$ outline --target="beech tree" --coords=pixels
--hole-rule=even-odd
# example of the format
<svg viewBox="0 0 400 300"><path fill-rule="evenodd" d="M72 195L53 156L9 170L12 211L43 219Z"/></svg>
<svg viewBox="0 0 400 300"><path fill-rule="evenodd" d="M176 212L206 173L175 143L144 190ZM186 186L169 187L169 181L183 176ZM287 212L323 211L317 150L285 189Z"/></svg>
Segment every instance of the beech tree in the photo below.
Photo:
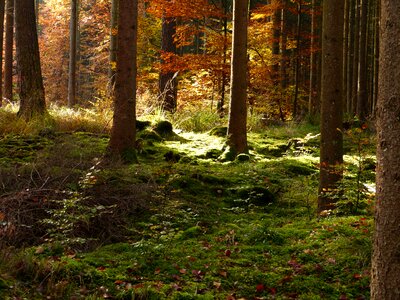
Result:
<svg viewBox="0 0 400 300"><path fill-rule="evenodd" d="M335 203L339 194L338 185L342 177L343 151L343 136L342 132L343 122L343 94L342 90L343 82L343 40L344 0L323 0L323 7L322 70L321 115L321 134L320 157L320 176L318 206L318 211L330 210L335 208Z"/></svg>
<svg viewBox="0 0 400 300"><path fill-rule="evenodd" d="M240 153L244 153L248 151L247 140L247 130L246 126L247 120L247 40L248 14L248 0L234 0L233 9L233 34L232 47L231 70L231 82L230 105L228 128L228 145L230 149L229 151L235 155Z"/></svg>
<svg viewBox="0 0 400 300"><path fill-rule="evenodd" d="M109 144L108 151L111 156L118 156L127 161L132 161L136 160L135 149L136 127L136 82L137 66L136 62L137 54L137 36L138 0L119 0L118 11L118 28L117 41L118 45L117 58L116 80L114 92L114 111L113 122Z"/></svg>
<svg viewBox="0 0 400 300"><path fill-rule="evenodd" d="M400 144L400 83L398 79L400 75L400 2L396 0L381 0L380 54L379 63L379 80L377 114L377 169L374 244L374 249L372 259L371 299L375 300L388 299L400 299L400 262L399 258L400 236L399 232L400 204L399 198L400 190L399 176L400 162L399 150Z"/></svg>
<svg viewBox="0 0 400 300"><path fill-rule="evenodd" d="M15 2L15 16L17 60L18 77L20 104L18 115L27 120L33 117L43 115L46 111L45 95L41 70L35 12L35 5L34 0L20 0Z"/></svg>

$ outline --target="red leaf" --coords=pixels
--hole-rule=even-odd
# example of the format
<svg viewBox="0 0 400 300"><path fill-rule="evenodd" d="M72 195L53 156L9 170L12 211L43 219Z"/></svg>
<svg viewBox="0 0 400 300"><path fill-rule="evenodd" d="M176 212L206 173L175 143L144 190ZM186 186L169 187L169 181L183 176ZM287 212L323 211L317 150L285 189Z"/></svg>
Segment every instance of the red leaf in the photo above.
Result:
<svg viewBox="0 0 400 300"><path fill-rule="evenodd" d="M155 275L160 274L161 270L162 269L158 268L154 271L154 274L157 274Z"/></svg>
<svg viewBox="0 0 400 300"><path fill-rule="evenodd" d="M265 284L258 284L256 287L256 292L259 293L263 292L266 288L264 285Z"/></svg>
<svg viewBox="0 0 400 300"><path fill-rule="evenodd" d="M226 255L224 256L230 257L231 255L231 250L227 249L226 249L224 253Z"/></svg>
<svg viewBox="0 0 400 300"><path fill-rule="evenodd" d="M187 270L185 269L181 269L178 271L182 274L186 274L187 272Z"/></svg>
<svg viewBox="0 0 400 300"><path fill-rule="evenodd" d="M125 282L121 280L117 280L114 282L116 285L120 285L124 283Z"/></svg>
<svg viewBox="0 0 400 300"><path fill-rule="evenodd" d="M357 273L353 275L353 278L357 279L361 279L362 278L362 274L359 274Z"/></svg>
<svg viewBox="0 0 400 300"><path fill-rule="evenodd" d="M275 288L269 288L269 292L273 295L275 295L277 293L277 289Z"/></svg>
<svg viewBox="0 0 400 300"><path fill-rule="evenodd" d="M107 268L103 266L100 266L96 268L98 269L96 270L101 271L103 271Z"/></svg>
<svg viewBox="0 0 400 300"><path fill-rule="evenodd" d="M227 278L227 272L223 270L221 270L220 272L219 270L219 275L225 278Z"/></svg>

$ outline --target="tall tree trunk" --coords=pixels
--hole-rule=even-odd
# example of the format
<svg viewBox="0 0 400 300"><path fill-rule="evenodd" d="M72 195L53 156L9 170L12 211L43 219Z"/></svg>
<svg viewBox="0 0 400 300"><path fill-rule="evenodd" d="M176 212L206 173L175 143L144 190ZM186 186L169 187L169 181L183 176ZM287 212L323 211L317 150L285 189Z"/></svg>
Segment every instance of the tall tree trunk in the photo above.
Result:
<svg viewBox="0 0 400 300"><path fill-rule="evenodd" d="M113 124L108 149L108 153L112 156L118 156L129 162L136 161L135 147L136 131L136 86L137 64L137 34L138 30L137 26L138 14L138 0L119 0L118 19L118 44L116 81L114 95L114 109Z"/></svg>
<svg viewBox="0 0 400 300"><path fill-rule="evenodd" d="M349 29L350 27L349 25L351 0L345 0L344 17L343 48L343 94L344 92L343 99L343 107L344 111L346 111L347 103L347 89L348 89L347 85L348 81L347 82L348 76L348 69L347 67L349 63L348 58L349 47L348 42Z"/></svg>
<svg viewBox="0 0 400 300"><path fill-rule="evenodd" d="M43 115L46 111L45 95L41 70L40 59L36 21L34 0L27 0L21 1L15 1L15 16L17 60L19 89L20 107L17 115L27 120L34 117Z"/></svg>
<svg viewBox="0 0 400 300"><path fill-rule="evenodd" d="M177 80L175 71L165 70L161 70L159 76L159 97L162 102L162 108L169 112L174 112L177 107ZM161 49L163 54L169 53L172 54L176 54L176 46L174 42L174 36L176 32L176 20L173 18L168 18L164 17L162 23L162 44ZM163 63L163 61L160 62Z"/></svg>
<svg viewBox="0 0 400 300"><path fill-rule="evenodd" d="M346 102L346 112L351 115L352 111L352 104L353 88L354 90L353 83L353 75L354 69L357 65L354 59L354 50L355 36L354 31L356 26L355 25L356 20L355 19L356 10L355 9L355 0L350 0L349 7L349 17L348 24L349 22L348 41L348 50L347 57L348 55L347 74L347 79Z"/></svg>
<svg viewBox="0 0 400 300"><path fill-rule="evenodd" d="M367 20L368 4L367 0L361 0L360 7L360 26L359 49L359 60L358 71L359 75L358 86L357 109L356 111L359 119L364 122L366 119L368 112L368 103L367 86L368 82L367 65Z"/></svg>
<svg viewBox="0 0 400 300"><path fill-rule="evenodd" d="M312 0L311 7L311 29L310 52L310 69L309 90L308 113L311 115L315 115L319 112L317 111L318 106L316 102L317 100L317 47L317 27L318 23L317 22L318 18L317 17L317 9L316 0Z"/></svg>
<svg viewBox="0 0 400 300"><path fill-rule="evenodd" d="M400 112L400 81L396 79L400 78L400 0L381 0L380 54L379 65L379 84L377 118L377 173L374 242L372 261L371 296L372 300L400 299L400 232L399 228L400 212L400 203L399 199L400 191L400 158L399 154L400 142L400 124L399 120Z"/></svg>
<svg viewBox="0 0 400 300"><path fill-rule="evenodd" d="M71 0L70 23L70 38L69 61L69 70L68 93L68 106L73 107L76 103L76 83L77 51L77 37L78 15L77 0Z"/></svg>
<svg viewBox="0 0 400 300"><path fill-rule="evenodd" d="M354 37L353 60L353 73L352 86L351 109L351 113L354 114L356 113L357 103L358 90L359 70L358 65L359 67L359 48L360 42L359 44L360 36L360 0L355 0L355 8L354 31Z"/></svg>
<svg viewBox="0 0 400 300"><path fill-rule="evenodd" d="M300 69L301 63L300 65L301 57L301 34L302 12L302 0L300 0L298 4L297 13L298 13L297 20L297 26L296 47L296 54L295 75L295 90L293 102L293 119L297 119L298 109L298 98L300 81L299 79L300 73Z"/></svg>
<svg viewBox="0 0 400 300"><path fill-rule="evenodd" d="M320 158L320 178L319 187L318 212L334 209L336 200L339 194L338 185L342 177L343 151L343 137L342 132L343 110L343 93L342 88L343 82L342 78L343 74L343 42L344 0L323 0L323 7L322 71L322 95L321 118L321 135Z"/></svg>
<svg viewBox="0 0 400 300"><path fill-rule="evenodd" d="M233 13L233 36L232 47L231 70L231 83L230 106L228 129L228 144L231 150L234 155L247 152L248 151L247 140L247 130L246 126L247 118L247 44L248 10L248 0L234 0Z"/></svg>
<svg viewBox="0 0 400 300"><path fill-rule="evenodd" d="M14 27L14 0L6 0L6 13L5 36L5 46L4 69L4 98L5 98L11 101L13 100L13 61Z"/></svg>
<svg viewBox="0 0 400 300"><path fill-rule="evenodd" d="M109 78L110 90L112 91L114 90L116 73L117 50L117 43L118 21L118 1L120 0L112 0L111 14L110 35L110 52L109 59L110 63L109 70Z"/></svg>
<svg viewBox="0 0 400 300"><path fill-rule="evenodd" d="M0 0L0 107L2 106L3 88L2 82L3 62L3 48L4 28L4 24L5 4L5 0Z"/></svg>
<svg viewBox="0 0 400 300"><path fill-rule="evenodd" d="M226 87L228 76L228 75L225 71L225 65L227 64L228 32L228 16L227 18L228 10L228 5L226 1L227 0L222 0L221 5L223 6L224 14L222 21L223 29L223 36L224 40L223 51L222 68L221 73L221 81L220 98L217 105L217 110L220 116L223 117L224 115L225 97L226 91Z"/></svg>
<svg viewBox="0 0 400 300"><path fill-rule="evenodd" d="M280 51L280 47L281 23L281 4L280 6L281 1L279 0L273 0L272 3L273 9L275 10L272 16L273 35L272 46L273 63L272 70L272 80L274 85L278 84L279 74L279 58L278 58Z"/></svg>
<svg viewBox="0 0 400 300"><path fill-rule="evenodd" d="M281 80L280 85L281 85L281 89L284 90L287 88L288 81L287 70L287 62L288 58L287 49L287 21L288 23L287 16L287 7L286 0L282 0L281 32L280 49L281 56L280 67L280 76Z"/></svg>

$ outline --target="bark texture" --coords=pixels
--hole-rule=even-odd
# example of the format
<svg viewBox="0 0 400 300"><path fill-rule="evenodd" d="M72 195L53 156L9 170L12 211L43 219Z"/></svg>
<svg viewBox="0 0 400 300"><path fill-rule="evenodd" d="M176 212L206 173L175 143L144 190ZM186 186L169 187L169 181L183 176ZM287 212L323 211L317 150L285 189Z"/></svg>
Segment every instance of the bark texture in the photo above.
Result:
<svg viewBox="0 0 400 300"><path fill-rule="evenodd" d="M342 177L343 149L342 120L343 122L343 94L342 90L343 80L343 38L344 0L324 0L323 5L322 71L322 92L321 115L320 178L319 188L318 209L319 212L335 208L336 197L338 193L338 184Z"/></svg>
<svg viewBox="0 0 400 300"><path fill-rule="evenodd" d="M17 59L20 106L18 115L27 120L35 116L43 115L46 111L45 96L40 61L35 12L35 5L34 0L19 0L15 2L15 18Z"/></svg>
<svg viewBox="0 0 400 300"><path fill-rule="evenodd" d="M368 113L368 98L367 87L368 83L367 64L367 22L368 2L365 0L361 0L360 6L360 25L359 48L359 63L358 67L359 79L358 84L357 107L356 111L358 117L361 121L365 121Z"/></svg>
<svg viewBox="0 0 400 300"><path fill-rule="evenodd" d="M110 54L109 58L110 62L109 73L109 78L111 90L114 90L115 85L116 73L117 51L117 44L118 22L118 1L120 0L112 0L111 14L110 35Z"/></svg>
<svg viewBox="0 0 400 300"><path fill-rule="evenodd" d="M232 47L231 70L231 83L230 106L228 129L228 144L235 154L248 152L246 127L247 115L247 42L248 10L248 0L235 0L233 8L233 36Z"/></svg>
<svg viewBox="0 0 400 300"><path fill-rule="evenodd" d="M400 197L400 158L399 154L400 142L400 81L396 79L400 78L400 2L396 0L381 0L381 9L380 46L379 71L379 83L377 121L378 142L377 153L377 183L375 217L374 246L372 261L371 300L391 300L400 299Z"/></svg>
<svg viewBox="0 0 400 300"><path fill-rule="evenodd" d="M167 111L172 112L176 111L177 103L177 79L174 71L167 70L161 70L159 77L159 96L162 101L162 108ZM162 25L162 42L161 49L163 53L176 54L176 46L174 42L174 36L176 32L176 22L174 18L163 18ZM163 61L160 62L163 63Z"/></svg>
<svg viewBox="0 0 400 300"><path fill-rule="evenodd" d="M117 64L116 81L114 95L114 110L113 123L108 150L112 156L118 156L128 161L136 160L135 151L136 125L136 86L137 64L136 60L137 54L137 29L138 7L138 0L119 0L118 19L118 41Z"/></svg>
<svg viewBox="0 0 400 300"><path fill-rule="evenodd" d="M69 70L68 93L68 106L73 107L76 103L76 78L77 56L77 47L78 13L77 7L78 5L77 0L71 0L70 24L70 39L69 62Z"/></svg>
<svg viewBox="0 0 400 300"><path fill-rule="evenodd" d="M6 12L5 35L5 46L4 69L4 97L11 101L13 97L13 62L14 28L14 0L6 0Z"/></svg>
<svg viewBox="0 0 400 300"><path fill-rule="evenodd" d="M5 0L0 0L0 55L0 78L1 78L2 73L3 69L3 54L2 56L3 51L3 47L4 29L4 22L5 4ZM0 79L0 106L1 108L2 104L2 98L3 94L2 83Z"/></svg>

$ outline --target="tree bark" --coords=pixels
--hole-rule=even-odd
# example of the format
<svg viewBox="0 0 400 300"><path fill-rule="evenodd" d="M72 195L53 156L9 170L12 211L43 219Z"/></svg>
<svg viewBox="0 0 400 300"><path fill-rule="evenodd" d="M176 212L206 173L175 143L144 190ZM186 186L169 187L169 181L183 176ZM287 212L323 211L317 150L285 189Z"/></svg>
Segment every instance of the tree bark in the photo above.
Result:
<svg viewBox="0 0 400 300"><path fill-rule="evenodd" d="M177 83L176 73L172 71L161 70L159 77L159 96L162 102L162 108L169 112L174 112L177 107ZM174 42L174 36L176 32L176 22L174 18L163 18L162 25L162 45L161 47L162 53L176 54L176 46ZM163 62L161 60L161 65Z"/></svg>
<svg viewBox="0 0 400 300"><path fill-rule="evenodd" d="M351 113L354 114L356 113L357 105L358 88L359 72L359 48L360 42L359 44L360 34L360 0L355 0L355 6L354 29L354 37L353 60L353 73L352 86L351 109Z"/></svg>
<svg viewBox="0 0 400 300"><path fill-rule="evenodd" d="M359 76L358 85L357 110L356 110L359 121L365 122L368 112L368 100L367 87L368 83L367 70L367 42L366 44L367 36L367 20L368 4L367 0L361 0L360 7L360 25L359 48L359 61L358 70Z"/></svg>
<svg viewBox="0 0 400 300"><path fill-rule="evenodd" d="M109 59L110 63L109 70L109 82L111 91L113 91L115 86L116 73L117 51L117 44L118 22L118 0L112 0L111 14L110 35L110 52Z"/></svg>
<svg viewBox="0 0 400 300"><path fill-rule="evenodd" d="M228 144L234 154L244 153L248 151L247 140L247 131L246 127L247 117L247 44L248 10L248 0L234 0L233 13L233 36L232 47L231 70L231 83L230 106L228 129Z"/></svg>
<svg viewBox="0 0 400 300"><path fill-rule="evenodd" d="M298 99L300 80L300 69L301 63L300 65L301 57L301 35L302 13L302 0L299 0L297 10L298 15L297 16L297 24L296 45L296 51L295 78L295 89L293 103L293 119L296 119L298 114Z"/></svg>
<svg viewBox="0 0 400 300"><path fill-rule="evenodd" d="M114 109L113 124L109 143L108 152L111 156L117 156L128 162L136 161L135 147L136 131L136 86L137 64L137 38L138 0L119 0L118 19L118 44L116 81L114 95Z"/></svg>
<svg viewBox="0 0 400 300"><path fill-rule="evenodd" d="M5 36L5 46L4 69L4 97L10 101L14 100L13 99L13 55L14 33L14 0L6 0L6 13Z"/></svg>
<svg viewBox="0 0 400 300"><path fill-rule="evenodd" d="M400 142L400 124L399 120L400 112L400 81L395 79L400 78L400 2L396 0L381 0L380 52L379 65L379 84L377 118L377 173L374 242L374 247L372 259L371 300L391 300L400 299L400 231L399 227L400 213L400 158L399 154Z"/></svg>
<svg viewBox="0 0 400 300"><path fill-rule="evenodd" d="M69 61L69 70L68 93L68 106L73 107L76 103L76 77L77 55L77 35L78 17L77 0L71 0L70 24L70 38Z"/></svg>
<svg viewBox="0 0 400 300"><path fill-rule="evenodd" d="M4 24L5 4L5 0L0 0L0 78L2 78L3 64L3 47L4 29ZM3 90L2 80L0 80L0 107L2 106Z"/></svg>
<svg viewBox="0 0 400 300"><path fill-rule="evenodd" d="M334 209L337 195L339 194L338 185L342 177L343 151L343 137L342 132L343 110L343 93L342 89L343 81L343 42L344 0L324 0L323 5L322 71L322 90L321 123L320 169L318 208L318 212Z"/></svg>
<svg viewBox="0 0 400 300"><path fill-rule="evenodd" d="M20 107L17 115L27 120L29 120L34 117L43 115L46 111L45 95L41 70L39 48L35 12L35 5L34 0L19 0L15 2L15 18L17 59Z"/></svg>

